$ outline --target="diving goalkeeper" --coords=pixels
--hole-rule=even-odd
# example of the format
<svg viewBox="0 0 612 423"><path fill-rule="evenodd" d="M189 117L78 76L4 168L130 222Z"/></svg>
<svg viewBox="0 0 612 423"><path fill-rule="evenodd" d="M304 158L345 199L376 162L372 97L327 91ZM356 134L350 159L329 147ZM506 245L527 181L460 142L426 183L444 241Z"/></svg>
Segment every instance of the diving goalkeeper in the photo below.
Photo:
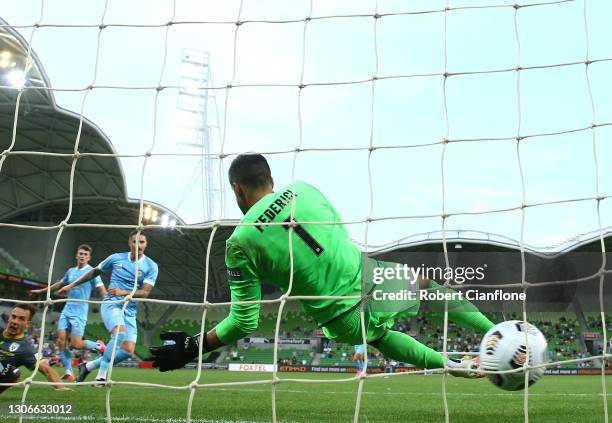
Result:
<svg viewBox="0 0 612 423"><path fill-rule="evenodd" d="M296 181L293 185L275 192L273 179L267 162L262 155L240 155L233 160L229 169L229 180L244 218L227 241L225 258L232 301L229 315L214 328L202 336L202 352L208 352L241 339L257 329L259 319L260 303L234 304L238 302L261 300L261 282L268 281L287 293L291 274L291 265L288 232L292 226L293 280L290 295L303 296L360 296L364 299L325 299L301 300L304 311L318 323L328 338L351 345L363 343L360 316L363 301L366 341L389 358L427 369L444 368L445 362L453 375L471 377L481 376L475 370L479 363L474 360L453 361L404 333L390 329L398 317L416 316L420 305L418 297L390 305L387 310L379 304L373 305L371 272L374 267L390 267L396 265L368 258L352 243L337 211L317 189L303 182ZM198 356L200 335L188 336L183 332L165 332L160 335L161 339L175 343L151 348L153 366L165 371L180 368ZM449 319L464 327L468 326L484 333L495 325L468 301L460 298L448 301ZM420 278L411 285L413 290L453 292L431 280ZM444 302L428 301L430 309L444 313ZM331 224L300 224L300 222L327 222ZM293 198L295 202L292 223L291 214ZM469 369L454 372L455 368ZM362 289L362 272L365 276Z"/></svg>

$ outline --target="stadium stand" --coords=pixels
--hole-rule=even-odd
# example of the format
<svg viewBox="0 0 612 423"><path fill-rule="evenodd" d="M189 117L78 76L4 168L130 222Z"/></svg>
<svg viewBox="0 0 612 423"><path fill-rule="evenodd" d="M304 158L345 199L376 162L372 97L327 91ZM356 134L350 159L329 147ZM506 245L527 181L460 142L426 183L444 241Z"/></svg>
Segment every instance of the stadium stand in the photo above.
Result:
<svg viewBox="0 0 612 423"><path fill-rule="evenodd" d="M14 257L4 248L0 247L0 273L10 274L36 280L42 280L39 276Z"/></svg>
<svg viewBox="0 0 612 423"><path fill-rule="evenodd" d="M540 328L548 340L550 361L557 361L595 356L592 345L583 339L583 331L575 314L571 313L535 313L531 322ZM353 346L323 340L321 354L316 354L316 341L311 349L301 349L280 345L278 355L278 364L309 365L354 367L353 354ZM404 331L434 349L442 350L443 325L426 313L412 320L403 320L396 323L395 329ZM222 364L233 362L265 364L272 364L273 358L272 344L260 345L247 343L240 347L234 345L228 346L222 354L216 354ZM316 324L297 311L289 311L281 320L281 339L294 338L303 338L315 340ZM173 315L182 319L169 319L153 330L149 338L153 344L159 343L159 332L170 330L198 333L200 329L199 311L184 311ZM477 351L481 340L478 334L449 323L447 350L452 351ZM269 338L273 337L276 320L276 308L266 306L263 310L259 328L253 335ZM90 313L90 317L86 330L86 336L91 339L108 339L108 333L99 319L99 313ZM601 334L601 321L599 315L590 314L585 316L588 334ZM45 332L47 339L52 348L55 339L55 325L57 318L56 311L48 316ZM369 366L398 365L403 363L388 363L374 348L368 348ZM147 359L149 346L141 332L136 348L136 354L139 359ZM158 320L163 311L163 307L148 313L153 322ZM612 319L607 319L607 332L608 340L612 335ZM207 320L207 330L217 324L218 320ZM139 320L139 327L152 327L151 323ZM5 305L0 310L5 317L11 307ZM508 319L517 319L521 316L512 314L504 317ZM587 361L579 366L586 367L596 365ZM576 367L573 363L558 367Z"/></svg>
<svg viewBox="0 0 612 423"><path fill-rule="evenodd" d="M588 357L595 354L590 343L585 344L578 319L570 313L545 313L537 315L531 321L539 327L546 336L549 346L549 361L555 361ZM316 365L323 366L356 367L352 358L354 350L352 345L340 344L329 341L323 341L321 354L316 354L316 342L311 349L301 349L280 345L278 353L278 365ZM272 344L268 344L264 347L248 343L243 346L228 346L224 352L204 357L204 361L216 361L220 364L243 363L272 364L273 360ZM395 328L406 331L420 341L438 350L442 350L442 325L426 314L411 321L398 321ZM291 311L283 318L281 326L281 338L309 338L314 340L316 325L308 321L296 311ZM449 351L477 351L480 343L480 336L464 329L460 329L450 322L448 330L449 342L447 347ZM168 330L180 330L190 333L198 333L200 328L200 321L186 319L170 319L155 329L149 339L156 345L159 341L159 333ZM57 312L50 312L45 329L46 339L43 350L46 356L53 357L57 352L55 347ZM90 313L90 318L86 330L86 337L92 339L108 339L108 334L97 313ZM258 331L260 336L272 336L276 319L273 308L266 308L262 314L261 325ZM369 367L385 367L405 364L386 361L374 348L368 348ZM588 333L601 333L601 322L598 315L586 315ZM136 348L136 359L144 360L149 356L148 345L140 335ZM2 319L5 323L11 306L5 305L0 308ZM608 339L612 334L612 319L608 319L607 326ZM580 367L596 366L591 362L579 363ZM29 336L36 338L40 331L36 328ZM207 328L213 327L218 321L207 321ZM565 364L557 367L572 368L575 364ZM177 316L188 317L194 313L183 313ZM146 326L151 323L139 321L139 325ZM152 313L154 319L159 317L159 313ZM506 318L518 318L519 316L510 315Z"/></svg>

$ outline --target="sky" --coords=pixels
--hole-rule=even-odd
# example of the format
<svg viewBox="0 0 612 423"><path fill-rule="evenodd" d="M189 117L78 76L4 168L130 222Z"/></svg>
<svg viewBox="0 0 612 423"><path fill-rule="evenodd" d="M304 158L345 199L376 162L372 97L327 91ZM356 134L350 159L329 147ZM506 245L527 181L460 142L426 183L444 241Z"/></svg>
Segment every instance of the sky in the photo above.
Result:
<svg viewBox="0 0 612 423"><path fill-rule="evenodd" d="M211 84L208 120L211 127L211 148L214 153L289 152L268 155L277 187L289 186L294 178L316 185L333 203L347 223L373 218L374 222L348 224L350 237L362 243L374 248L412 235L442 230L443 198L445 213L473 213L515 208L524 202L515 136L527 136L518 146L525 184L525 204L537 204L596 196L596 175L601 196L612 196L612 126L550 136L530 136L567 131L612 122L612 25L612 3L602 0L588 1L586 27L583 0L528 7L516 10L517 44L514 7L476 7L512 5L514 1L448 1L451 10L444 14L445 1L208 1L45 1L42 18L40 0L4 0L1 17L13 26L32 26L36 21L54 26L17 29L31 43L48 76L58 105L89 118L108 136L118 154L141 154L140 158L121 158L130 197L156 202L176 212L187 223L206 221L199 184L188 190L189 181L200 161L199 150L179 145L178 92L183 48L210 53ZM524 242L535 247L547 247L598 228L596 200L528 207L525 212ZM483 231L515 239L521 238L521 211L512 211L447 217L445 229ZM218 198L214 218L241 219L225 176L231 156L215 167L214 179L224 192L223 208ZM612 226L612 198L600 202L601 225ZM193 153L188 157L161 155L146 160L144 192L140 191L144 154L150 150L154 153ZM588 33L588 59L601 60L588 66L595 116L592 110L585 69ZM237 21L299 21L291 23L246 22L236 28ZM593 139L599 161L599 173L595 173ZM542 66L544 68L497 72L518 67ZM90 85L112 87L77 91ZM146 27L173 21L172 27ZM123 26L97 27L101 22ZM326 150L293 152L297 148ZM444 71L463 75L441 76ZM306 16L326 18L303 21ZM573 62L577 65L547 67ZM445 149L440 141L450 139Z"/></svg>

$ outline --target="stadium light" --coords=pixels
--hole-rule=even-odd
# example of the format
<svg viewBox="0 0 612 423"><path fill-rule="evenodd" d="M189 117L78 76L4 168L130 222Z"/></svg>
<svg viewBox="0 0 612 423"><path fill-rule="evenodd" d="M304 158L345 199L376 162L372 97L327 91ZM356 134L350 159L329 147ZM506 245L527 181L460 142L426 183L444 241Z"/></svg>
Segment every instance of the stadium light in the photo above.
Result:
<svg viewBox="0 0 612 423"><path fill-rule="evenodd" d="M4 69L13 68L16 66L16 62L12 60L11 61L12 56L11 52L7 51L4 51L0 52L0 69Z"/></svg>
<svg viewBox="0 0 612 423"><path fill-rule="evenodd" d="M161 218L161 226L165 227L169 225L169 216L167 214L163 214Z"/></svg>
<svg viewBox="0 0 612 423"><path fill-rule="evenodd" d="M143 221L147 223L157 223L159 219L160 214L158 210L152 206L147 204L144 208L143 213ZM169 221L169 217L166 217L166 218L165 222L162 216L162 220L161 224L165 226L167 226Z"/></svg>
<svg viewBox="0 0 612 423"><path fill-rule="evenodd" d="M9 72L6 77L6 78L10 84L12 86L16 88L22 88L25 84L26 80L24 72L19 70L16 70Z"/></svg>
<svg viewBox="0 0 612 423"><path fill-rule="evenodd" d="M143 216L145 220L151 220L152 213L152 209L150 206L146 206L144 209Z"/></svg>

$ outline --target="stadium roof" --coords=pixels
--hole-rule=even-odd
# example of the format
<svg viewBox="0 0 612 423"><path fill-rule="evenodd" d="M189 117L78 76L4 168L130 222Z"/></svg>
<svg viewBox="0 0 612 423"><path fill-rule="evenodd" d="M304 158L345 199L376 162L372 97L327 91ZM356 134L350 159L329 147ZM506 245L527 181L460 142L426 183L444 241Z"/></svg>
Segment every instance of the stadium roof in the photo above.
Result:
<svg viewBox="0 0 612 423"><path fill-rule="evenodd" d="M0 177L0 220L7 221L27 212L58 204L67 204L70 197L70 176L73 159L70 155L74 152L77 139L79 153L115 154L115 150L105 134L92 122L60 107L56 104L49 80L34 51L28 51L28 46L18 32L7 26L2 26L0 30L0 50L9 60L8 66L0 69L0 114L4 116L0 121L0 149L8 153L2 165ZM72 196L75 203L83 201L126 201L126 187L118 157L83 156L77 159ZM28 54L31 59L23 92L19 90L28 61ZM35 150L55 154L51 156L35 155ZM16 128L15 115L17 101L19 101ZM7 24L0 19L0 25Z"/></svg>
<svg viewBox="0 0 612 423"><path fill-rule="evenodd" d="M603 234L606 244L612 239L612 227L602 228L602 234L598 230L576 235L557 244L546 246L534 246L523 242L524 249L532 254L554 256L578 249L583 246L597 242ZM452 245L466 243L470 244L489 245L495 247L501 247L516 250L520 249L521 241L505 236L477 230L446 230L445 236L446 242ZM421 246L434 244L441 245L443 241L443 232L439 230L410 235L385 244L368 246L368 251L374 254L382 254L386 252L407 248L412 249ZM360 244L361 249L365 249L364 245Z"/></svg>
<svg viewBox="0 0 612 423"><path fill-rule="evenodd" d="M87 242L95 246L94 260L100 260L110 253L127 250L126 240L129 229L117 229L94 225L137 225L139 221L140 202L128 199L124 175L112 143L102 130L86 118L57 106L48 76L35 52L30 50L27 43L20 34L0 18L0 53L8 58L8 66L0 68L0 149L5 157L0 169L0 223L23 223L35 226L54 226L65 220L70 224L85 224L75 230L76 243ZM153 296L159 298L201 301L203 297L206 249L211 231L200 228L181 232L170 227L149 230L150 247L147 251L160 265L158 284ZM219 298L226 294L225 273L223 259L225 241L232 229L231 225L217 229L210 267L219 271L211 273L209 298ZM180 226L185 222L163 205L146 202L161 214L166 214ZM76 161L73 183L71 188L71 174L76 144L80 155ZM28 55L31 59L26 80L23 76L28 62ZM18 109L16 129L13 123ZM24 82L24 90L18 90ZM68 208L72 197L72 209Z"/></svg>

